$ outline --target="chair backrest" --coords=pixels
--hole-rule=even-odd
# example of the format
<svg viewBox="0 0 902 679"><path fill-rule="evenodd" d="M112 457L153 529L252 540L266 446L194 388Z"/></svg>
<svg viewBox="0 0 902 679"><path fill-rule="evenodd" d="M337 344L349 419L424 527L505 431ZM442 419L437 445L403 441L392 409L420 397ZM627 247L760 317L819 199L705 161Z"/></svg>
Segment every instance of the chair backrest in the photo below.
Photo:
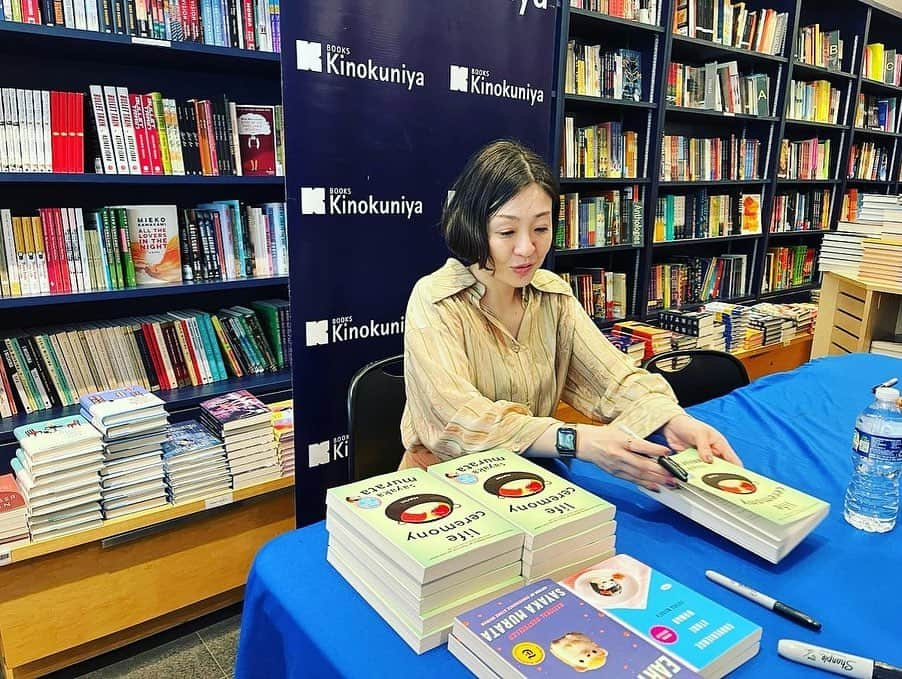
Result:
<svg viewBox="0 0 902 679"><path fill-rule="evenodd" d="M403 354L367 364L352 377L348 392L349 460L349 470L352 481L396 470L399 464L403 450L400 432L400 422L406 400L403 367Z"/></svg>
<svg viewBox="0 0 902 679"><path fill-rule="evenodd" d="M737 388L747 385L750 381L745 367L741 361L733 355L725 352L701 349L665 352L654 356L644 362L643 367L650 372L661 374L674 390L680 405L687 407L724 395Z"/></svg>

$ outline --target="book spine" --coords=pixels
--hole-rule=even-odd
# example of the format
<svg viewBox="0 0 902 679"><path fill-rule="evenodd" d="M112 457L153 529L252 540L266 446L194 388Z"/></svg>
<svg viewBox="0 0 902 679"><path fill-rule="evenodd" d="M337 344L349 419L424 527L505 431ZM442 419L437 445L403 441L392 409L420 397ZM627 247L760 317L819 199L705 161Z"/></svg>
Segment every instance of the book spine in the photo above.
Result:
<svg viewBox="0 0 902 679"><path fill-rule="evenodd" d="M112 134L108 123L103 91L101 87L96 85L91 85L89 89L94 117L94 121L101 153L103 172L107 174L117 174L117 163Z"/></svg>

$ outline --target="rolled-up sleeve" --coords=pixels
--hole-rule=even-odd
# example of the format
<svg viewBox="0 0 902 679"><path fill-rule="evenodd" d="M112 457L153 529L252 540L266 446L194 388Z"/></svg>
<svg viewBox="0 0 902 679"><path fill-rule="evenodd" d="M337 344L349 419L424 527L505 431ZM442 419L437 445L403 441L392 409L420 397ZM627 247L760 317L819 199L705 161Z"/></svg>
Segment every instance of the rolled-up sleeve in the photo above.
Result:
<svg viewBox="0 0 902 679"><path fill-rule="evenodd" d="M663 377L633 366L624 354L612 345L580 306L575 298L569 297L563 313L573 321L563 325L572 328L572 354L562 399L584 414L602 422L625 425L639 435L645 437L658 429L676 415L683 413L672 390Z"/></svg>
<svg viewBox="0 0 902 679"><path fill-rule="evenodd" d="M504 400L494 401L484 396L474 385L471 366L483 364L479 356L474 360L467 356L461 317L451 311L451 302L434 303L419 284L414 290L407 307L404 352L404 365L407 405L402 430L405 448L419 442L441 459L498 448L521 452L533 444L548 427L560 422L550 417L537 417L524 405ZM484 347L476 346L473 351L482 351Z"/></svg>

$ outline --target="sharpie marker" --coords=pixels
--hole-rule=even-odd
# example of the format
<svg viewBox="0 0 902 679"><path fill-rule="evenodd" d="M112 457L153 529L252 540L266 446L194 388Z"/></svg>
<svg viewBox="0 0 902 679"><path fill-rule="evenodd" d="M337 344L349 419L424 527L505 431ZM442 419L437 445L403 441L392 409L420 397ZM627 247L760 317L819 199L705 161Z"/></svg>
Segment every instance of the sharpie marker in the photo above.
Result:
<svg viewBox="0 0 902 679"><path fill-rule="evenodd" d="M655 460L658 464L672 475L681 481L686 482L689 478L688 472L678 463L665 455L653 455L631 450L630 452ZM642 440L643 438L624 425L618 425L619 430L636 440Z"/></svg>
<svg viewBox="0 0 902 679"><path fill-rule="evenodd" d="M902 679L902 668L896 667L877 661L843 652L820 647L804 642L792 640L782 639L778 643L778 653L783 657L795 662L856 679Z"/></svg>
<svg viewBox="0 0 902 679"><path fill-rule="evenodd" d="M817 631L821 629L821 623L815 620L810 616L788 605L738 582L730 579L723 575L712 570L706 570L705 574L710 580L800 625Z"/></svg>

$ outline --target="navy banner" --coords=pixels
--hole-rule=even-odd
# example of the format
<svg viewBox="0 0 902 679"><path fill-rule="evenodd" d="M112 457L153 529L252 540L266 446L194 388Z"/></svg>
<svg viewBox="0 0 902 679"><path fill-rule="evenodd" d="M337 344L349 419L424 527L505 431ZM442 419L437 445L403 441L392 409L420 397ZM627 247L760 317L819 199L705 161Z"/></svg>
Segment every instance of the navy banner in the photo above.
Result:
<svg viewBox="0 0 902 679"><path fill-rule="evenodd" d="M348 480L346 394L351 377L364 364L402 352L405 305L415 280L439 267L447 256L438 225L449 186L470 154L483 144L499 137L517 138L550 159L555 38L559 9L547 0L308 0L283 3L281 16L292 327L298 525L322 518L325 488ZM385 452L400 461L401 450Z"/></svg>

